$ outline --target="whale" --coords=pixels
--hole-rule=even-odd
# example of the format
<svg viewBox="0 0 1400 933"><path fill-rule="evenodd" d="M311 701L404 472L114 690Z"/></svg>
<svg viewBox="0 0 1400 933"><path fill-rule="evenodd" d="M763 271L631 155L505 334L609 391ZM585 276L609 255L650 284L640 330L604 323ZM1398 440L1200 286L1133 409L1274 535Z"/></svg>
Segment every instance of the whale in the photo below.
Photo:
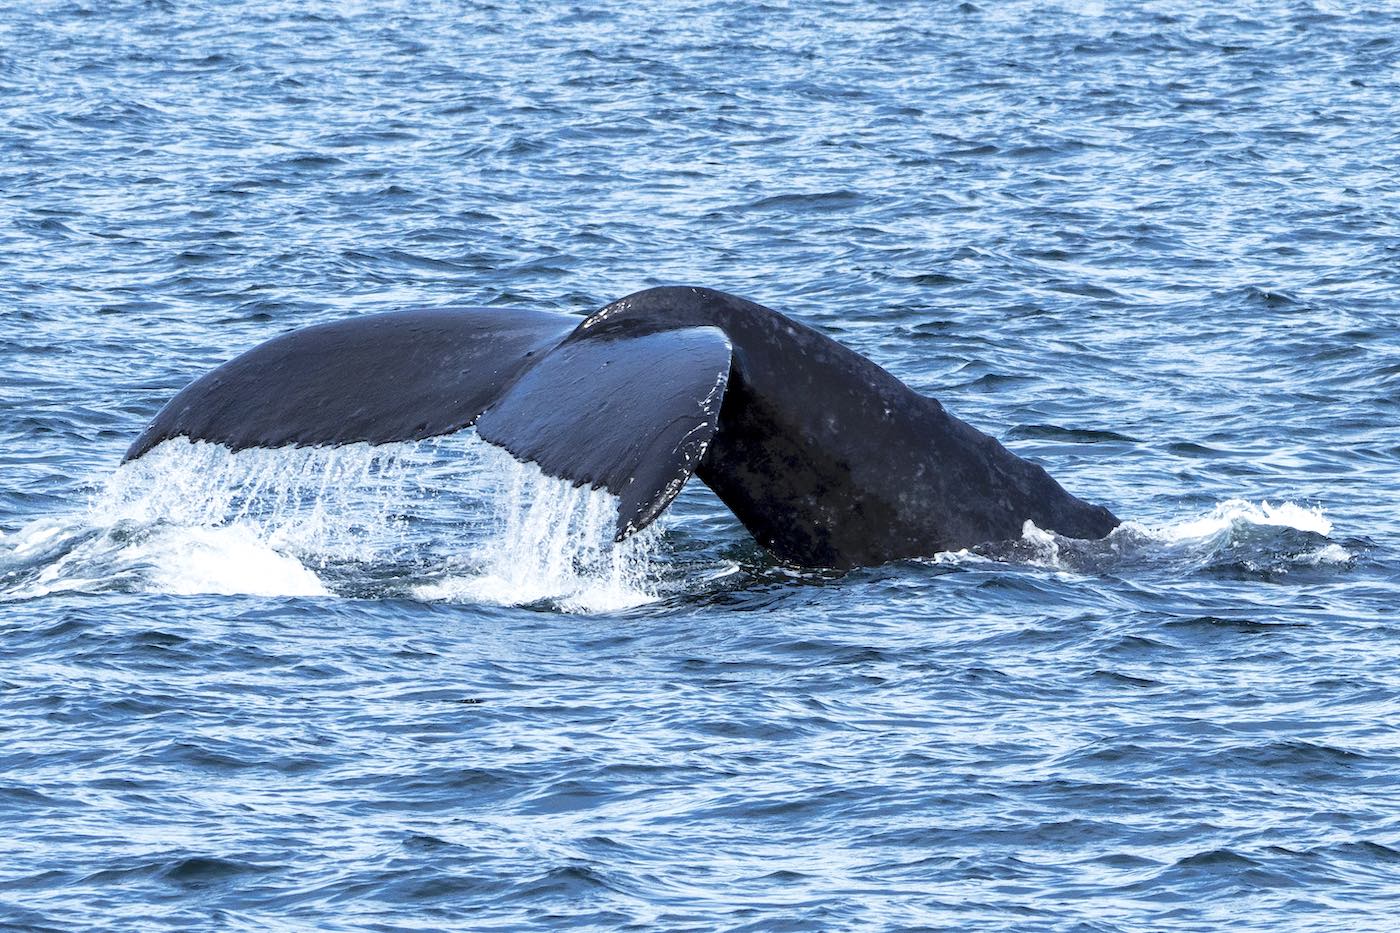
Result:
<svg viewBox="0 0 1400 933"><path fill-rule="evenodd" d="M693 475L709 487L762 547L781 562L799 567L845 569L1019 539L1027 522L1070 538L1101 539L1120 523L1110 510L1074 497L1046 472L911 388L873 361L815 329L763 305L707 287L663 286L635 292L584 317L536 310L447 306L369 314L297 329L266 341L194 380L169 401L131 444L123 460L135 460L166 440L182 437L242 449L408 442L474 428L481 438L562 481L605 489L617 498L616 542L623 541L655 522Z"/></svg>

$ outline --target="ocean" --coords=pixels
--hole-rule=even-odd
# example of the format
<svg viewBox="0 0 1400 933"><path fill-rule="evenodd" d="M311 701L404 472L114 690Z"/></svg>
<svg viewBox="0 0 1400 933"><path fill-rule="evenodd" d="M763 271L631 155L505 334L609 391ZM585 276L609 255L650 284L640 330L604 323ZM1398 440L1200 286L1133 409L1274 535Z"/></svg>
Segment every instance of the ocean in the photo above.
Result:
<svg viewBox="0 0 1400 933"><path fill-rule="evenodd" d="M1378 2L1000 2L517 3L39 2L0 8L0 929L24 930L630 930L1381 931L1400 927L1400 7ZM577 313L654 284L709 285L780 310L859 351L1126 522L1103 542L1076 542L1030 526L1018 541L845 572L798 570L772 559L697 479L652 530L612 546L613 498L548 478L466 432L416 444L240 451L177 439L122 467L125 448L176 390L224 360L293 328L374 312L452 303Z"/></svg>

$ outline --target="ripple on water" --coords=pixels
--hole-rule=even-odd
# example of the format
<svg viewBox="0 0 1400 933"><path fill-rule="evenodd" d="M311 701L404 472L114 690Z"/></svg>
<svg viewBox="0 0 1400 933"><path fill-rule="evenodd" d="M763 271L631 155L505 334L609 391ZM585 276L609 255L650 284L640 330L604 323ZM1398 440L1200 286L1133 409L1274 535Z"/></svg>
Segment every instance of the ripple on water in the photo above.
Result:
<svg viewBox="0 0 1400 933"><path fill-rule="evenodd" d="M252 6L39 3L0 8L0 158L9 222L0 226L0 725L1 923L18 929L399 928L1382 930L1400 902L1395 741L1397 463L1393 127L1395 10L1300 2L1206 10L1168 1L746 7L705 0L681 10L605 2L580 9L400 3L311 9L274 0ZM117 470L126 443L188 378L278 332L353 314L452 302L584 313L643 286L688 281L751 296L838 337L1127 520L1103 542L1074 542L1032 525L1015 541L845 573L797 572L773 562L699 483L683 491L663 529L614 549L606 494L552 483L464 436L412 447L238 453L178 442Z"/></svg>

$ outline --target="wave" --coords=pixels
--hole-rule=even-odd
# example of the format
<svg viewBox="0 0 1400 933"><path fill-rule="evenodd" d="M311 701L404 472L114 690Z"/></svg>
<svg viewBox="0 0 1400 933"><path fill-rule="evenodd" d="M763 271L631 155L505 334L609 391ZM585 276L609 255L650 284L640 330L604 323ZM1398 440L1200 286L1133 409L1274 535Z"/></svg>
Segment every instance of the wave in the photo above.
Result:
<svg viewBox="0 0 1400 933"><path fill-rule="evenodd" d="M1162 569L1179 573L1278 579L1294 571L1318 568L1345 568L1354 565L1360 553L1330 538L1334 527L1320 507L1231 499L1218 504L1205 513L1157 525L1128 520L1102 540L1090 541L1066 538L1026 522L1019 540L984 546L945 556L944 560L974 557L1081 573L1113 573L1135 569Z"/></svg>

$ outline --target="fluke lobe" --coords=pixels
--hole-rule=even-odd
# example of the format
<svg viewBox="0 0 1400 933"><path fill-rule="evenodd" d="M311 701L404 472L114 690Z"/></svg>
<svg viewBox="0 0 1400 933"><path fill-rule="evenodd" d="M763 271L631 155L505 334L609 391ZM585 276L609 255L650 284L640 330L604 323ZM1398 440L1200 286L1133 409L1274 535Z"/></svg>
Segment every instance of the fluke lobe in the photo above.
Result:
<svg viewBox="0 0 1400 933"><path fill-rule="evenodd" d="M170 401L128 449L126 459L137 459L163 440L183 436L233 448L407 442L475 426L481 437L557 478L606 489L619 497L618 541L647 526L661 514L693 472L712 489L762 545L782 560L800 566L846 568L1020 537L1025 520L1072 538L1101 538L1120 523L1108 510L1073 497L1045 472L912 390L869 359L775 311L716 290L666 286L631 294L585 318L534 311L450 307L369 315L303 329L269 340L193 382Z"/></svg>

